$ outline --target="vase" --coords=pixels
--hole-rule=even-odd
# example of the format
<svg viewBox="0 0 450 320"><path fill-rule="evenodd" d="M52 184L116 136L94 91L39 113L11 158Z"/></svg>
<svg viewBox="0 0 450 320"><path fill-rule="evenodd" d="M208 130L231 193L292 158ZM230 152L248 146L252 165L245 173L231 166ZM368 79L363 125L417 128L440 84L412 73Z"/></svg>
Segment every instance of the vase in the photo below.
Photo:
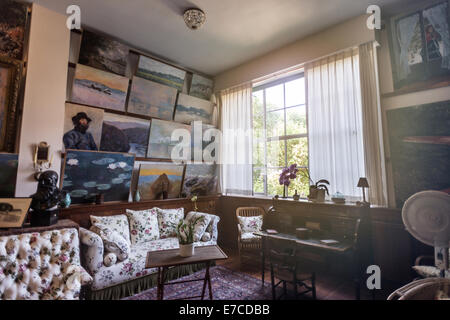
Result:
<svg viewBox="0 0 450 320"><path fill-rule="evenodd" d="M287 197L288 193L288 186L284 186L283 189L283 198L285 199L289 197Z"/></svg>
<svg viewBox="0 0 450 320"><path fill-rule="evenodd" d="M194 255L194 244L192 243L190 244L184 244L186 245L180 244L179 247L179 253L181 257L190 257Z"/></svg>

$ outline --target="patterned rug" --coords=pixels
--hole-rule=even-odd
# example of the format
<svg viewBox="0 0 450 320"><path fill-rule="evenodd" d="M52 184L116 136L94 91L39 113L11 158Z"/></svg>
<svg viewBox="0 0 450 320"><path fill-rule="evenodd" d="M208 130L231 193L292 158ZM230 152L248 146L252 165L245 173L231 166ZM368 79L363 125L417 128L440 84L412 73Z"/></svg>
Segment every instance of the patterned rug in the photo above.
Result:
<svg viewBox="0 0 450 320"><path fill-rule="evenodd" d="M222 266L218 266L210 268L212 288L214 300L271 300L272 298L270 283L265 282L264 289L261 284L261 280L250 276L241 272L231 270ZM184 297L201 295L203 285L203 281L199 281L165 286L164 291L164 299L172 300L173 299L180 299ZM156 300L157 296L157 289L153 288L133 296L122 300ZM204 270L181 278L173 281L200 279L204 277ZM209 291L206 289L205 299L209 299Z"/></svg>

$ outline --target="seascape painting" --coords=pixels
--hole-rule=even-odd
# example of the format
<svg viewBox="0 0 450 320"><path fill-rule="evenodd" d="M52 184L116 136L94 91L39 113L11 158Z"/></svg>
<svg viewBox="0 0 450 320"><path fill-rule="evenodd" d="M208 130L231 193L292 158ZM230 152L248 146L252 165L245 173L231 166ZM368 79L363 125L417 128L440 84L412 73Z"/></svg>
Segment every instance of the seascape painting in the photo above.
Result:
<svg viewBox="0 0 450 320"><path fill-rule="evenodd" d="M135 160L135 156L131 154L68 150L65 158L62 176L62 189L70 194L73 204L77 204L90 203L94 202L97 195L104 194L104 202L121 201L128 201L131 184L132 174Z"/></svg>
<svg viewBox="0 0 450 320"><path fill-rule="evenodd" d="M450 101L396 109L387 111L391 156L396 202L398 208L402 208L405 201L411 196L418 192L428 190L435 190L450 193L450 168L449 164L450 154Z"/></svg>
<svg viewBox="0 0 450 320"><path fill-rule="evenodd" d="M104 117L104 110L74 104L66 103L64 126L64 132L63 141L66 149L87 150L97 151L99 149L101 141L102 129ZM82 128L77 121L85 115L88 119L87 128ZM94 145L89 148L83 145L83 138L94 141ZM74 139L71 135L82 138L78 140Z"/></svg>
<svg viewBox="0 0 450 320"><path fill-rule="evenodd" d="M180 194L184 169L184 165L169 164L161 163L152 163L150 164L143 164L140 166L138 186L138 191L142 200L158 200L179 198Z"/></svg>
<svg viewBox="0 0 450 320"><path fill-rule="evenodd" d="M82 40L79 58L79 63L85 65L124 76L126 71L129 48L125 45L119 42L90 31L83 30Z"/></svg>
<svg viewBox="0 0 450 320"><path fill-rule="evenodd" d="M202 161L210 161L206 158L204 156L205 149L211 144L215 142L215 137L213 137L207 141L205 141L207 131L213 129L217 129L211 125L207 125L203 124L201 127L201 130L196 127L196 123L191 124L191 159L197 161L195 162ZM215 149L208 155L211 159L216 157ZM197 129L200 132L196 132ZM196 156L199 159L195 159Z"/></svg>
<svg viewBox="0 0 450 320"><path fill-rule="evenodd" d="M217 192L218 181L217 166L213 164L212 165L206 164L188 164L186 168L185 178L184 179L182 193L182 197L186 197L190 198L195 195L200 196L215 195Z"/></svg>
<svg viewBox="0 0 450 320"><path fill-rule="evenodd" d="M18 154L0 153L0 198L15 198L15 189L17 176L18 166Z"/></svg>
<svg viewBox="0 0 450 320"><path fill-rule="evenodd" d="M177 140L172 141L172 133L176 130L182 129L186 130L189 134L191 130L191 126L185 125L179 123L153 119L151 124L150 135L148 150L147 154L148 158L167 159L171 159L173 148L181 142ZM181 156L182 159L187 160L191 155L187 154ZM177 155L176 159L179 159L181 157Z"/></svg>
<svg viewBox="0 0 450 320"><path fill-rule="evenodd" d="M0 55L9 57L13 59L22 60L24 47L24 40L27 21L27 14L28 8L25 4L14 1L2 0L0 3Z"/></svg>
<svg viewBox="0 0 450 320"><path fill-rule="evenodd" d="M117 152L130 153L134 154L138 157L145 158L147 154L147 149L150 130L150 120L143 120L115 114L105 113L104 117L100 150L103 151Z"/></svg>
<svg viewBox="0 0 450 320"><path fill-rule="evenodd" d="M183 94L180 94L178 100L176 108L174 120L178 122L189 124L193 121L201 121L205 124L210 124L212 116L213 110L213 106L211 102L187 95Z"/></svg>
<svg viewBox="0 0 450 320"><path fill-rule="evenodd" d="M200 76L201 75L194 74L193 76L189 94L192 96L202 99L206 100L210 100L211 98L214 82L213 84L213 80Z"/></svg>
<svg viewBox="0 0 450 320"><path fill-rule="evenodd" d="M72 91L71 102L120 111L125 111L125 105L128 89L129 79L127 78L116 75L83 65L77 64Z"/></svg>
<svg viewBox="0 0 450 320"><path fill-rule="evenodd" d="M186 72L182 70L163 63L145 56L140 56L138 68L136 75L143 78L176 88L177 90L182 91L185 82Z"/></svg>
<svg viewBox="0 0 450 320"><path fill-rule="evenodd" d="M128 106L128 112L141 115L158 118L164 120L172 120L177 95L177 91L175 88L137 77L134 77L133 79Z"/></svg>

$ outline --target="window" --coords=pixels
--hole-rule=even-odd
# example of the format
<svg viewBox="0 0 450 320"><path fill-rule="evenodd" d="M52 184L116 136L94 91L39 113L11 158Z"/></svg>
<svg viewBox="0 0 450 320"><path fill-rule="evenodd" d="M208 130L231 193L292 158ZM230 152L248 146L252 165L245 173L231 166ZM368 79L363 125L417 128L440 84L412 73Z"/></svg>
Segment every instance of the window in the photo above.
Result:
<svg viewBox="0 0 450 320"><path fill-rule="evenodd" d="M296 163L302 171L307 172L309 164L307 115L305 85L305 80L303 74L298 74L293 76L253 88L253 190L254 194L268 195L283 195L283 187L279 183L279 175L282 169ZM296 189L303 198L309 194L309 182L305 175L299 174L298 178L292 181L289 190L289 196L293 195Z"/></svg>

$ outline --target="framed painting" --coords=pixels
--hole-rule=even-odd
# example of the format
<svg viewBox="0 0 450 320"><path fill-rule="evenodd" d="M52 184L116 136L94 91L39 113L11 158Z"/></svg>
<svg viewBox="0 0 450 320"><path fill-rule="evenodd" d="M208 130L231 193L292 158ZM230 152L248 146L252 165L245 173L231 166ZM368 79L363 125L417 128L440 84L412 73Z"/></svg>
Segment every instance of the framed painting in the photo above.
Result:
<svg viewBox="0 0 450 320"><path fill-rule="evenodd" d="M9 58L0 56L0 152L14 152L17 132L18 112L18 98L21 85L22 63L16 60Z"/></svg>
<svg viewBox="0 0 450 320"><path fill-rule="evenodd" d="M62 189L70 194L73 204L93 203L97 195L104 194L104 202L124 202L129 200L132 174L135 160L135 155L131 154L71 150L67 150L63 166L61 183Z"/></svg>
<svg viewBox="0 0 450 320"><path fill-rule="evenodd" d="M79 59L79 63L85 65L124 76L126 72L127 62L129 51L129 47L108 37L86 30L83 30Z"/></svg>
<svg viewBox="0 0 450 320"><path fill-rule="evenodd" d="M408 198L418 192L428 190L435 190L450 193L450 168L449 164L450 154L450 101L396 109L387 111L392 166L396 203L400 209Z"/></svg>
<svg viewBox="0 0 450 320"><path fill-rule="evenodd" d="M177 91L175 88L137 77L133 78L128 106L128 112L130 113L148 116L158 118L164 120L172 120L177 96Z"/></svg>
<svg viewBox="0 0 450 320"><path fill-rule="evenodd" d="M145 56L140 56L139 61L138 67L136 75L139 77L159 83L170 86L177 89L178 91L182 91L184 85L186 74L184 70L179 69Z"/></svg>
<svg viewBox="0 0 450 320"><path fill-rule="evenodd" d="M0 228L20 228L22 227L28 213L32 200L31 198L0 198Z"/></svg>
<svg viewBox="0 0 450 320"><path fill-rule="evenodd" d="M98 151L100 147L104 114L104 110L101 109L88 107L74 104L66 103L64 126L64 132L63 141L65 149L84 150Z"/></svg>
<svg viewBox="0 0 450 320"><path fill-rule="evenodd" d="M207 154L208 158L205 158L205 149L211 144L215 142L215 138L214 135L207 131L216 129L215 126L202 124L201 129L199 128L197 129L195 124L191 126L191 159L197 162L200 161L209 161L209 159L214 159L216 156L216 150L212 149L208 155ZM207 136L213 136L207 141L205 141Z"/></svg>
<svg viewBox="0 0 450 320"><path fill-rule="evenodd" d="M172 135L175 130L184 130L185 135L190 137L191 126L178 123L154 119L151 121L150 135L147 155L149 159L150 158L162 159L183 160L188 160L191 154L180 154L174 151L175 146L176 146L181 142L178 140L173 140ZM189 140L186 144L190 144Z"/></svg>
<svg viewBox="0 0 450 320"><path fill-rule="evenodd" d="M0 153L0 198L11 198L15 197L15 191L17 175L18 167L18 154Z"/></svg>
<svg viewBox="0 0 450 320"><path fill-rule="evenodd" d="M182 193L182 197L186 197L190 198L195 195L200 196L215 195L217 192L218 181L217 166L214 164L188 164L186 167L186 171L184 179Z"/></svg>
<svg viewBox="0 0 450 320"><path fill-rule="evenodd" d="M179 95L176 107L175 116L174 120L178 122L189 124L193 121L201 121L205 124L210 124L212 116L213 110L213 105L211 102L187 95L183 94L179 94Z"/></svg>
<svg viewBox="0 0 450 320"><path fill-rule="evenodd" d="M138 191L142 200L158 200L179 198L181 189L184 170L184 165L179 165L167 163L151 163L147 164L141 164L139 172Z"/></svg>
<svg viewBox="0 0 450 320"><path fill-rule="evenodd" d="M394 90L423 89L447 85L450 80L450 35L449 10L450 4L449 0L432 0L423 4L404 14L391 18L389 27L391 56L394 85Z"/></svg>
<svg viewBox="0 0 450 320"><path fill-rule="evenodd" d="M138 157L145 158L147 154L148 141L150 130L150 121L119 115L109 113L105 113L104 117L100 149L102 151L119 152L130 153L134 154Z"/></svg>
<svg viewBox="0 0 450 320"><path fill-rule="evenodd" d="M97 107L121 111L125 111L125 104L128 90L129 80L128 78L120 76L90 67L79 64L77 64L75 74L72 90L71 102Z"/></svg>
<svg viewBox="0 0 450 320"><path fill-rule="evenodd" d="M213 80L204 77L196 74L194 74L192 80L189 94L192 96L202 99L206 100L210 100L211 98L212 93L214 84Z"/></svg>
<svg viewBox="0 0 450 320"><path fill-rule="evenodd" d="M28 14L28 5L14 1L2 0L0 3L0 56L4 56L18 60L22 60L24 49L24 42L26 30Z"/></svg>

